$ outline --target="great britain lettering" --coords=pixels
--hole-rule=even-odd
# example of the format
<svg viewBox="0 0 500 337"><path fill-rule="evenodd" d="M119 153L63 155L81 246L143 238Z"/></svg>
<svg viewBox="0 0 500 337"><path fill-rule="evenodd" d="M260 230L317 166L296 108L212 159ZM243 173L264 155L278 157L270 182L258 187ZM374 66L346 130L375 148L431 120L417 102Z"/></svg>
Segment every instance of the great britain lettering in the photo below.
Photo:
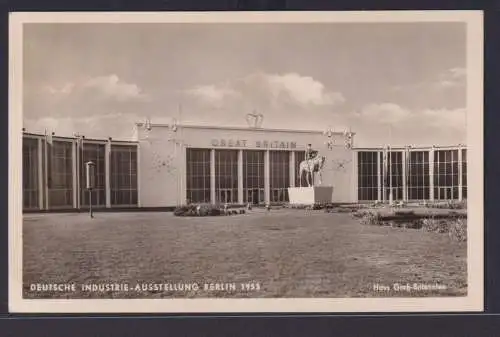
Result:
<svg viewBox="0 0 500 337"><path fill-rule="evenodd" d="M276 141L258 140L250 144L247 140L233 139L211 139L211 147L227 147L244 148L249 147L260 148L283 149L296 149L296 142L280 141Z"/></svg>

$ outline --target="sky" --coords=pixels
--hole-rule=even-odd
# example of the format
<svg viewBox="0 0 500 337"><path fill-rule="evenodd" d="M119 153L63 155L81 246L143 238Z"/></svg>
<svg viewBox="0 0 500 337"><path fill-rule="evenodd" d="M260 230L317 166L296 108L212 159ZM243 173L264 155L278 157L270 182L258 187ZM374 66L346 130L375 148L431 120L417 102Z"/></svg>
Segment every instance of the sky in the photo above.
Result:
<svg viewBox="0 0 500 337"><path fill-rule="evenodd" d="M262 127L343 131L349 129L356 133L355 145L360 147L379 146L389 143L395 145L453 145L466 142L466 28L464 23L334 23L252 24L140 23L128 24L33 23L23 25L23 124L28 132L53 132L57 135L70 136L75 132L94 138L132 139L134 122L166 123L175 118L186 124L247 126L247 114L255 111L264 115Z"/></svg>

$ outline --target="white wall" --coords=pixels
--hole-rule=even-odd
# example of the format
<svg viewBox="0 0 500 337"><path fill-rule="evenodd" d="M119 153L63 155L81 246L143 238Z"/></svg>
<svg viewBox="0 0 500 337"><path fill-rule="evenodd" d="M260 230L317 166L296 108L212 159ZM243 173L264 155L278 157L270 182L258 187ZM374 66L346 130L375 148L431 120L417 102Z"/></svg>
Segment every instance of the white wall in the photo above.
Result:
<svg viewBox="0 0 500 337"><path fill-rule="evenodd" d="M182 163L184 159L181 150L180 146L175 146L174 142L169 140L169 134L160 129L147 135L142 131L138 132L139 150L139 198L141 207L157 207L174 206L180 203L180 187L179 183L181 174Z"/></svg>
<svg viewBox="0 0 500 337"><path fill-rule="evenodd" d="M321 154L327 157L323 174L323 185L329 185L334 187L333 198L334 202L353 202L357 200L355 192L357 180L355 173L354 151L345 148L343 134L336 134L332 137L337 145L330 151L325 144L327 137L320 132L305 132L301 131L239 128L199 127L179 127L175 133L165 126L153 125L149 132L140 126L136 135L140 145L139 153L140 157L140 202L142 207L151 207L174 206L185 199L185 148L256 149L264 150L263 142L268 141L268 150L295 150L304 151L307 143L311 143L314 149L319 150ZM174 140L181 142L175 150ZM278 144L278 148L273 147ZM295 142L295 148L292 147Z"/></svg>

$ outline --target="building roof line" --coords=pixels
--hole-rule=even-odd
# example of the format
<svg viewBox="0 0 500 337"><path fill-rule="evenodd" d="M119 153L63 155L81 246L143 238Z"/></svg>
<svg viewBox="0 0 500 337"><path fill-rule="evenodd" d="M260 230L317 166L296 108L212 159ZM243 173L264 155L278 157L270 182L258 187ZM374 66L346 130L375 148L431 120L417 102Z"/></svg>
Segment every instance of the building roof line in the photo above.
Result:
<svg viewBox="0 0 500 337"><path fill-rule="evenodd" d="M104 144L111 140L112 145L114 143L119 144L117 143L124 144L137 144L138 142L139 141L131 140L121 140L110 138L112 139L100 138L83 138L85 142L89 142L102 143ZM58 141L74 141L78 139L78 137L62 136L56 135L52 135L52 139ZM32 138L44 138L45 136L44 134L40 134L27 132L23 132L23 137Z"/></svg>
<svg viewBox="0 0 500 337"><path fill-rule="evenodd" d="M320 134L324 134L325 131L318 130L292 129L270 128L265 128L261 127L259 128L255 127L233 126L227 126L205 125L187 125L177 124L177 127L187 129L205 129L228 130L251 131L274 132L286 132L301 133ZM153 127L171 127L172 124L162 124L149 124ZM332 131L332 135L344 135L344 132L338 132ZM142 122L137 122L136 125L140 127L146 124ZM351 133L355 136L355 131Z"/></svg>
<svg viewBox="0 0 500 337"><path fill-rule="evenodd" d="M452 149L466 149L468 145L461 144L457 144L455 145L446 145L424 146L414 146L408 147L409 152L410 151L421 150L429 150L433 149L433 148L437 150ZM387 148L385 147L353 147L354 152L355 151L383 151ZM390 146L391 151L402 151L406 150L406 146Z"/></svg>

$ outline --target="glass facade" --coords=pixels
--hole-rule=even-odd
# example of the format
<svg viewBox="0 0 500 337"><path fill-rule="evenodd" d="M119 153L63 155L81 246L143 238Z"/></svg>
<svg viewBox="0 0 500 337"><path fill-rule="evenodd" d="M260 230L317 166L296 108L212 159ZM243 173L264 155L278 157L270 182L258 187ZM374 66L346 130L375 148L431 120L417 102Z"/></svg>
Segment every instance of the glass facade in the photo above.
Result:
<svg viewBox="0 0 500 337"><path fill-rule="evenodd" d="M377 167L379 160L379 152L370 151L357 152L358 160L358 200L363 201L372 201L378 199L378 172Z"/></svg>
<svg viewBox="0 0 500 337"><path fill-rule="evenodd" d="M49 208L64 208L73 207L73 155L72 157L73 142L69 141L53 141L52 145L49 144L48 149L48 159L47 163L48 177L48 192Z"/></svg>
<svg viewBox="0 0 500 337"><path fill-rule="evenodd" d="M301 162L305 160L305 152L303 151L295 151L295 186L297 187L301 186L301 179L303 179L302 184L302 186L306 186L307 184L305 175L302 177L299 176L300 171L299 168Z"/></svg>
<svg viewBox="0 0 500 337"><path fill-rule="evenodd" d="M106 141L84 140L82 146L78 146L76 140L59 137L48 143L42 135L24 135L22 149L23 209L27 211L41 209L68 209L89 204L89 196L86 188L86 162L91 161L95 164L95 188L92 193L93 206L106 207L108 200L111 206L129 207L138 205L138 148L136 144L112 141L109 154ZM289 202L288 190L290 183L301 186L298 175L300 163L304 160L304 151L269 149L269 177L265 177L266 150L260 149L239 150L233 149L186 148L185 185L186 200L195 203L245 203L262 204L266 202L279 203ZM407 150L392 148L390 152L379 149L356 150L357 186L357 201L389 200L389 188L393 187L393 200L421 201L426 200L452 200L467 199L468 192L467 179L467 148L411 149ZM295 177L290 177L290 165L294 165ZM303 176L302 186L307 185ZM165 193L181 193L173 190ZM293 152L294 161L290 161Z"/></svg>
<svg viewBox="0 0 500 337"><path fill-rule="evenodd" d="M264 161L265 151L251 150L243 151L243 198L245 203L260 204L265 202L264 181Z"/></svg>
<svg viewBox="0 0 500 337"><path fill-rule="evenodd" d="M38 174L41 167L38 157L38 139L32 138L24 138L23 141L23 209L35 209L39 208L39 183Z"/></svg>
<svg viewBox="0 0 500 337"><path fill-rule="evenodd" d="M378 180L376 169L376 160L379 155L380 175L383 199L388 202L389 198L390 185L393 187L393 200L404 200L404 179L406 183L407 200L419 201L431 199L431 181L434 185L434 200L459 200L459 165L461 165L462 200L467 198L467 149L452 149L450 150L434 150L433 164L434 174L430 176L430 150L406 151L406 161L403 151L359 151L357 155L358 181L358 201L364 201L377 200L378 190L377 186ZM459 163L458 151L462 151L462 159ZM403 165L406 172L403 172Z"/></svg>
<svg viewBox="0 0 500 337"><path fill-rule="evenodd" d="M209 149L200 149L188 148L186 151L186 198L188 202L195 203L211 203L210 180L210 161L211 154Z"/></svg>
<svg viewBox="0 0 500 337"><path fill-rule="evenodd" d="M269 151L270 171L270 202L288 202L288 187L290 187L290 152L286 151Z"/></svg>
<svg viewBox="0 0 500 337"><path fill-rule="evenodd" d="M408 167L407 177L408 199L411 200L428 200L430 196L429 162L429 151L412 151L407 153Z"/></svg>
<svg viewBox="0 0 500 337"><path fill-rule="evenodd" d="M238 203L238 150L215 150L215 180L216 202L221 203Z"/></svg>
<svg viewBox="0 0 500 337"><path fill-rule="evenodd" d="M86 163L92 161L95 165L95 185L92 191L92 206L106 206L106 194L105 179L106 175L105 168L105 144L89 143L84 143L78 150L80 153L79 173L80 199L80 204L83 206L89 206L89 192L86 188Z"/></svg>
<svg viewBox="0 0 500 337"><path fill-rule="evenodd" d="M459 198L458 190L459 186L458 155L458 150L436 150L434 153L434 200L451 200Z"/></svg>
<svg viewBox="0 0 500 337"><path fill-rule="evenodd" d="M385 200L390 200L390 196L391 186L393 192L392 196L393 200L403 200L403 151L389 151L386 158L385 169L381 172L385 172L384 177L384 181L383 185L385 193Z"/></svg>
<svg viewBox="0 0 500 337"><path fill-rule="evenodd" d="M110 166L110 186L111 206L137 206L138 202L137 173L137 146L121 145L111 145Z"/></svg>
<svg viewBox="0 0 500 337"><path fill-rule="evenodd" d="M462 168L462 197L463 199L467 199L467 151L466 149L462 149L462 164L461 162Z"/></svg>

